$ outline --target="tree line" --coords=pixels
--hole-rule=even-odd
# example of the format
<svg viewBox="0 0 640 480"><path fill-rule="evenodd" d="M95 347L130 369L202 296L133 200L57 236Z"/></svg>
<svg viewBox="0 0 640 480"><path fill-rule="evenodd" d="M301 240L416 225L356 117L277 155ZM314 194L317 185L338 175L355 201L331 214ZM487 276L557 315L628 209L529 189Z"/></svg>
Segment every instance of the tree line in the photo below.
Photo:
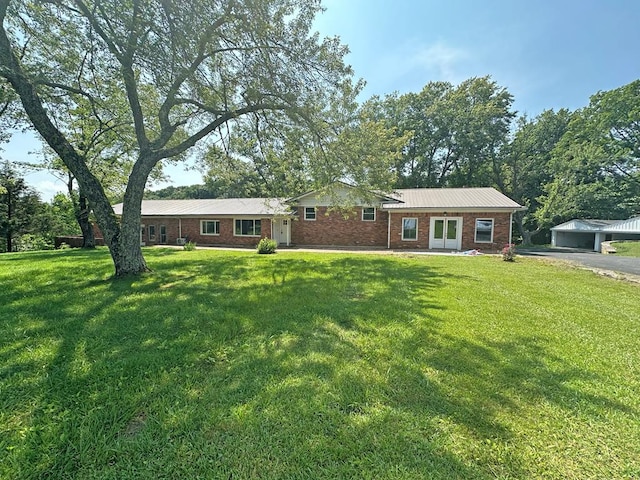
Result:
<svg viewBox="0 0 640 480"><path fill-rule="evenodd" d="M156 0L74 0L55 2L0 0L0 114L35 130L45 145L44 164L67 176L74 214L85 235L90 214L97 221L113 260L116 277L148 271L139 243L140 206L149 182L163 178L163 165L195 157L206 174L204 186L193 189L195 195L227 196L292 195L313 188L326 188L339 179L359 186L354 194L364 199L373 190L387 191L400 187L432 187L493 185L530 209L516 220L524 241L558 219L574 216L625 216L638 211L638 82L593 96L589 105L575 112L547 111L534 118L516 117L511 94L488 77L472 78L456 86L446 82L429 82L421 92L372 98L364 102L357 101L363 86L343 60L348 50L337 38L322 38L312 30L314 17L322 8L317 0L256 0L175 2ZM110 205L120 199L123 203L123 216L116 218Z"/></svg>

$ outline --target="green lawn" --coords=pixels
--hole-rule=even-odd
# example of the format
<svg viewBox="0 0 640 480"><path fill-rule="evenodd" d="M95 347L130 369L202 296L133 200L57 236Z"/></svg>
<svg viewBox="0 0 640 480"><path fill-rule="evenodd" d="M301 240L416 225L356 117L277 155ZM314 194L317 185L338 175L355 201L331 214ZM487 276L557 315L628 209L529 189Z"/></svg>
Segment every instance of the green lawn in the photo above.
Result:
<svg viewBox="0 0 640 480"><path fill-rule="evenodd" d="M138 279L114 280L107 250L91 252L77 250L0 255L0 478L113 479L140 478L194 479L364 478L368 479L639 478L640 469L640 286L598 276L590 272L519 257L514 264L495 256L466 257L402 256L280 252L275 255L223 251L150 249L144 252L154 273Z"/></svg>
<svg viewBox="0 0 640 480"><path fill-rule="evenodd" d="M616 250L616 254L620 256L625 256L640 257L640 241L615 241L612 245Z"/></svg>

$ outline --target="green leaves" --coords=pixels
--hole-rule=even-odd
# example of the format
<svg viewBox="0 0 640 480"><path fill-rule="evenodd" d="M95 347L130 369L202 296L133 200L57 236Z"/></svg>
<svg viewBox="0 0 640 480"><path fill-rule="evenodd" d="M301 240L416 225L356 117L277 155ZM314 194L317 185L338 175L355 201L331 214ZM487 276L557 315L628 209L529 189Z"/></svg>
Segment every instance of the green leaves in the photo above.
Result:
<svg viewBox="0 0 640 480"><path fill-rule="evenodd" d="M469 79L456 86L446 82L429 82L419 94L410 93L402 96L391 95L382 100L372 99L373 108L378 110L381 116L386 117L388 124L397 127L399 134L408 136L402 159L396 166L399 187L474 186L486 186L488 178L493 177L493 166L497 153L506 141L511 121L515 114L511 109L513 98L505 88L499 86L488 77Z"/></svg>
<svg viewBox="0 0 640 480"><path fill-rule="evenodd" d="M576 217L614 219L627 218L640 210L640 79L617 89L598 93L591 97L590 105L573 113L566 132L553 151L550 165L553 173L553 179L545 188L545 194L541 199L545 207L537 215L540 222L548 225Z"/></svg>

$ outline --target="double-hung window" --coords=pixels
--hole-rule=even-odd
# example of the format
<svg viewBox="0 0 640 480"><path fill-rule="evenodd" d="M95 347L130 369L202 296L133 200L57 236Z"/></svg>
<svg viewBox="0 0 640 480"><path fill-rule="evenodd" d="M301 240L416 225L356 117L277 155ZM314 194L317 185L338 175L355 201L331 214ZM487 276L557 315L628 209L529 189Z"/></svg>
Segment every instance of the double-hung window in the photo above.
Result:
<svg viewBox="0 0 640 480"><path fill-rule="evenodd" d="M418 224L418 218L402 218L402 240L417 240Z"/></svg>
<svg viewBox="0 0 640 480"><path fill-rule="evenodd" d="M362 221L375 221L376 217L376 209L373 207L363 207L362 210Z"/></svg>
<svg viewBox="0 0 640 480"><path fill-rule="evenodd" d="M476 219L475 228L475 243L492 243L493 241L494 219Z"/></svg>
<svg viewBox="0 0 640 480"><path fill-rule="evenodd" d="M261 236L261 219L235 219L235 228L234 232L235 236Z"/></svg>
<svg viewBox="0 0 640 480"><path fill-rule="evenodd" d="M316 220L316 212L315 207L305 207L304 210L304 219L307 220Z"/></svg>
<svg viewBox="0 0 640 480"><path fill-rule="evenodd" d="M220 224L219 220L203 220L200 222L201 226L201 235L220 235Z"/></svg>
<svg viewBox="0 0 640 480"><path fill-rule="evenodd" d="M149 225L148 228L148 240L151 241L155 241L156 239L156 226L154 225Z"/></svg>

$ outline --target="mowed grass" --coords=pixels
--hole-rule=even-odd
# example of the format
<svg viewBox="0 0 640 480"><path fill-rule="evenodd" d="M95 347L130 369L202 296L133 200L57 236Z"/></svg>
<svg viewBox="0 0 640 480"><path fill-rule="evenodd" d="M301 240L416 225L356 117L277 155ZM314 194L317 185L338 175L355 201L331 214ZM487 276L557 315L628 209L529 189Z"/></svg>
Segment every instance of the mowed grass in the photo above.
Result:
<svg viewBox="0 0 640 480"><path fill-rule="evenodd" d="M519 257L514 264L495 256L458 257L334 254L286 252L264 257L251 252L146 249L145 255L154 273L135 279L111 280L112 266L106 249L2 255L0 259L0 478L115 479L139 478L334 479L640 478L640 286L597 276L591 272Z"/></svg>
<svg viewBox="0 0 640 480"><path fill-rule="evenodd" d="M616 254L620 256L625 256L640 257L640 241L615 241L612 245L616 250Z"/></svg>

